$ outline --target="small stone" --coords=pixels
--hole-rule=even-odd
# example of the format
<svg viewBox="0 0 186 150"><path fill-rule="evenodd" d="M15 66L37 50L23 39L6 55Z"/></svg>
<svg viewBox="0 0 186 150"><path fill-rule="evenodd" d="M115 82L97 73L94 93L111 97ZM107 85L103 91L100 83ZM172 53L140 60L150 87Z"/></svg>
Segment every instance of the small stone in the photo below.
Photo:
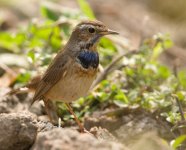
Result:
<svg viewBox="0 0 186 150"><path fill-rule="evenodd" d="M33 116L29 113L11 113L9 114L0 114L0 149L3 150L22 150L29 149L32 145L33 144L37 134L37 128L36 123Z"/></svg>
<svg viewBox="0 0 186 150"><path fill-rule="evenodd" d="M49 131L44 132L40 132L37 137L36 141L32 148L32 150L76 150L120 150L125 150L124 146L122 144L110 141L99 140L94 137L93 135L86 133L80 133L75 130L70 129L66 128L67 129L57 128L56 128Z"/></svg>

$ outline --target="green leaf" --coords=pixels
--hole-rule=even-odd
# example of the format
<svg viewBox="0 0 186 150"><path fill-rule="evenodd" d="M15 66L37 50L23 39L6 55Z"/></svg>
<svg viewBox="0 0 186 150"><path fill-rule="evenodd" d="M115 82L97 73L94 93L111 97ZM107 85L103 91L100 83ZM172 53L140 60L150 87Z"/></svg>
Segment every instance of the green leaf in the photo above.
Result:
<svg viewBox="0 0 186 150"><path fill-rule="evenodd" d="M14 39L14 41L17 45L21 45L25 42L26 38L26 37L25 33L17 33Z"/></svg>
<svg viewBox="0 0 186 150"><path fill-rule="evenodd" d="M100 102L103 102L107 100L109 96L107 93L103 92L99 92L98 94L97 92L97 95L99 99Z"/></svg>
<svg viewBox="0 0 186 150"><path fill-rule="evenodd" d="M126 107L128 105L124 103L121 101L116 100L112 101L115 102L113 103L119 107Z"/></svg>
<svg viewBox="0 0 186 150"><path fill-rule="evenodd" d="M41 14L45 17L47 18L55 21L59 19L59 15L55 12L51 10L51 9L46 6L42 6L41 9Z"/></svg>
<svg viewBox="0 0 186 150"><path fill-rule="evenodd" d="M179 147L186 139L186 135L182 135L176 138L176 139L171 142L171 145L173 149L175 149Z"/></svg>
<svg viewBox="0 0 186 150"><path fill-rule="evenodd" d="M117 95L114 96L114 98L117 102L118 101L125 103L125 104L129 102L128 99L124 93L120 91L117 92Z"/></svg>
<svg viewBox="0 0 186 150"><path fill-rule="evenodd" d="M34 63L36 58L35 56L35 52L32 50L30 50L27 54L28 58L31 63Z"/></svg>
<svg viewBox="0 0 186 150"><path fill-rule="evenodd" d="M60 28L56 27L53 29L53 35L52 35L50 43L51 43L52 48L52 52L57 52L61 47L62 41L61 43L62 39L60 35L61 31Z"/></svg>
<svg viewBox="0 0 186 150"><path fill-rule="evenodd" d="M32 49L36 47L44 47L44 41L37 37L32 38L29 42L28 46L31 50Z"/></svg>
<svg viewBox="0 0 186 150"><path fill-rule="evenodd" d="M166 39L163 44L164 44L164 48L166 49L170 48L174 45L172 40L168 39Z"/></svg>
<svg viewBox="0 0 186 150"><path fill-rule="evenodd" d="M78 5L79 3L80 8L85 15L90 19L95 19L95 16L90 6L86 0L78 0Z"/></svg>
<svg viewBox="0 0 186 150"><path fill-rule="evenodd" d="M185 88L186 88L186 70L182 70L178 72L178 78L181 85L182 86Z"/></svg>
<svg viewBox="0 0 186 150"><path fill-rule="evenodd" d="M1 32L0 35L0 47L3 49L11 51L17 53L15 52L19 52L19 49L17 45L14 40L14 36L11 34L7 32Z"/></svg>
<svg viewBox="0 0 186 150"><path fill-rule="evenodd" d="M45 28L39 29L39 28L35 31L34 36L37 37L41 39L48 40L49 37L51 33L53 28Z"/></svg>
<svg viewBox="0 0 186 150"><path fill-rule="evenodd" d="M157 59L157 58L164 50L169 48L173 46L173 43L171 39L169 34L165 34L159 33L156 35L154 35L154 40L156 40L156 45L153 49L153 53L152 57L153 61L155 59Z"/></svg>
<svg viewBox="0 0 186 150"><path fill-rule="evenodd" d="M113 42L109 39L105 37L101 38L100 42L100 46L102 46L104 48L114 51L116 51L116 48Z"/></svg>
<svg viewBox="0 0 186 150"><path fill-rule="evenodd" d="M158 58L159 55L163 52L162 43L159 42L153 49L152 60L153 58L153 60Z"/></svg>
<svg viewBox="0 0 186 150"><path fill-rule="evenodd" d="M171 74L171 73L168 67L166 66L160 65L162 66L158 66L158 74L157 74L159 78L164 78L164 79L168 78Z"/></svg>
<svg viewBox="0 0 186 150"><path fill-rule="evenodd" d="M21 74L17 77L16 82L22 83L26 83L30 80L31 76L30 72L25 72L27 73L23 73Z"/></svg>
<svg viewBox="0 0 186 150"><path fill-rule="evenodd" d="M183 91L180 91L176 92L176 94L179 100L182 101L185 99L185 96Z"/></svg>

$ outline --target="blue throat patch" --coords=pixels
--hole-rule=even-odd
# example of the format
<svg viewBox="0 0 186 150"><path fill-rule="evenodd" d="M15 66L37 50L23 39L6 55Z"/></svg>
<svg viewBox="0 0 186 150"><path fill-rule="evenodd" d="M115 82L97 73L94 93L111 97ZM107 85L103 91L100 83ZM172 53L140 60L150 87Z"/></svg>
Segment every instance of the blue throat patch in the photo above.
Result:
<svg viewBox="0 0 186 150"><path fill-rule="evenodd" d="M88 69L90 67L97 68L99 64L99 56L97 52L87 51L89 50L84 50L83 52L82 50L78 56L79 61L80 60L82 66L86 69Z"/></svg>

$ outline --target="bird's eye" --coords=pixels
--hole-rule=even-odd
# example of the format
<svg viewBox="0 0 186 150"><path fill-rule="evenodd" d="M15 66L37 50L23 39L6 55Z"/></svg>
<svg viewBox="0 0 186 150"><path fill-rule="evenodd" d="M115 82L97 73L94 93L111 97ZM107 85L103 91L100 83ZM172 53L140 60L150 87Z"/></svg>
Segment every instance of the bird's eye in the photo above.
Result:
<svg viewBox="0 0 186 150"><path fill-rule="evenodd" d="M94 33L95 31L96 30L92 27L91 27L87 30L91 33Z"/></svg>

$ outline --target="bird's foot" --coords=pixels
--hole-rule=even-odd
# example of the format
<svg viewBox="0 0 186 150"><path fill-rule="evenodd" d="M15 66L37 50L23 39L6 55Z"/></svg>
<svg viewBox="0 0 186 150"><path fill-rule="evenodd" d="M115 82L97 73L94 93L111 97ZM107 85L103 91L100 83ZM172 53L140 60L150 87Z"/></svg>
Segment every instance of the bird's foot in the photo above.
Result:
<svg viewBox="0 0 186 150"><path fill-rule="evenodd" d="M87 129L83 128L80 129L80 127L78 131L81 133L84 133L89 134L97 138L96 135L96 133L94 132L88 131Z"/></svg>

